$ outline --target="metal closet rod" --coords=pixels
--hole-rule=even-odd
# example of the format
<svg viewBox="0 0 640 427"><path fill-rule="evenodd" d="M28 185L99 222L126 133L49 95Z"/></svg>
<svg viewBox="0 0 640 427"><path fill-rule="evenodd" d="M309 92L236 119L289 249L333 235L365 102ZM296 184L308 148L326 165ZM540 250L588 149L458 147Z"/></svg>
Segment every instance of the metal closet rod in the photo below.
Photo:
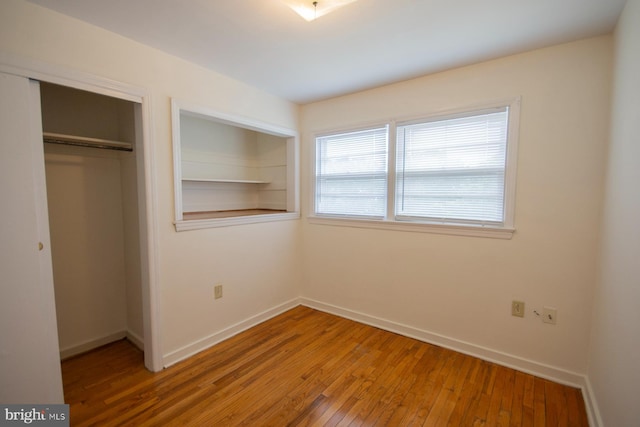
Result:
<svg viewBox="0 0 640 427"><path fill-rule="evenodd" d="M43 141L46 143L77 146L93 148L106 149L133 152L133 147L131 143L95 138L85 137L70 135L47 132L43 132Z"/></svg>

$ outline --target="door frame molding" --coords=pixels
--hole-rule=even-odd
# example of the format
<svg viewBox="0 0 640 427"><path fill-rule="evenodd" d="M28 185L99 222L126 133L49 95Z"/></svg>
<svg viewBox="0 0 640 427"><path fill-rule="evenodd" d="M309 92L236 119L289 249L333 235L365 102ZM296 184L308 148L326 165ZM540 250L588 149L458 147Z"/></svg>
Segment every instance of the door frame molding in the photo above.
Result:
<svg viewBox="0 0 640 427"><path fill-rule="evenodd" d="M143 166L144 182L138 181L138 189L143 188L143 199L139 191L139 201L145 204L139 207L144 209L144 214L140 217L143 222L140 229L141 247L143 317L144 337L144 360L146 369L156 372L163 368L160 340L159 285L159 266L158 237L156 167L152 142L152 131L151 96L146 89L71 69L0 52L0 71L5 73L82 90L134 102L140 104L141 126L142 139L135 144L141 144L142 162L137 157L137 167ZM33 168L44 168L44 165L34 164Z"/></svg>

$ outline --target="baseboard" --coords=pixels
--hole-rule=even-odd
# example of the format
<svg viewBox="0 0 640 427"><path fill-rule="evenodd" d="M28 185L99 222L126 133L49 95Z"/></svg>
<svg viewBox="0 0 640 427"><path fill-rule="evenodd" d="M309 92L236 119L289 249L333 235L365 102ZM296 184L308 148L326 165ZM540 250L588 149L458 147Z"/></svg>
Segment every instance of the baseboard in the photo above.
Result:
<svg viewBox="0 0 640 427"><path fill-rule="evenodd" d="M231 337L278 315L301 304L299 298L294 299L262 312L245 320L235 324L225 329L166 354L163 358L163 366L166 368Z"/></svg>
<svg viewBox="0 0 640 427"><path fill-rule="evenodd" d="M93 349L127 337L127 331L119 331L102 337L86 341L80 344L65 348L66 349L60 349L60 359L63 360L71 357L88 351Z"/></svg>
<svg viewBox="0 0 640 427"><path fill-rule="evenodd" d="M487 348L445 336L340 307L306 298L297 298L258 314L218 332L165 355L163 359L163 364L165 368L170 366L231 337L299 305L304 306L349 319L395 333L449 349L526 373L581 389L585 403L589 423L590 427L602 427L602 423L597 406L588 378L584 375Z"/></svg>
<svg viewBox="0 0 640 427"><path fill-rule="evenodd" d="M144 352L144 340L140 336L133 332L129 330L126 333L126 338L134 345L139 349Z"/></svg>
<svg viewBox="0 0 640 427"><path fill-rule="evenodd" d="M324 303L306 298L301 298L300 301L302 305L369 325L428 343L436 345L498 364L560 383L582 389L585 385L585 379L583 375L523 358L434 333L351 310Z"/></svg>
<svg viewBox="0 0 640 427"><path fill-rule="evenodd" d="M582 389L584 399L587 413L589 420L589 425L592 427L600 427L604 426L598 407L596 399L590 381L587 376L585 379L585 385Z"/></svg>

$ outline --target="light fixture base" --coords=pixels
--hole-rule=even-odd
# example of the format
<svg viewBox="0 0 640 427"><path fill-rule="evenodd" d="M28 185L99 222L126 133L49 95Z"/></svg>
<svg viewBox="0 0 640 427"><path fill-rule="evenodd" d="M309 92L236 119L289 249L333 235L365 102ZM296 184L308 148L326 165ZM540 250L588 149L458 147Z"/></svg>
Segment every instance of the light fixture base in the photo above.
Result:
<svg viewBox="0 0 640 427"><path fill-rule="evenodd" d="M320 0L316 1L304 0L280 0L285 4L303 18L308 21L312 21L351 3L352 3L358 0Z"/></svg>

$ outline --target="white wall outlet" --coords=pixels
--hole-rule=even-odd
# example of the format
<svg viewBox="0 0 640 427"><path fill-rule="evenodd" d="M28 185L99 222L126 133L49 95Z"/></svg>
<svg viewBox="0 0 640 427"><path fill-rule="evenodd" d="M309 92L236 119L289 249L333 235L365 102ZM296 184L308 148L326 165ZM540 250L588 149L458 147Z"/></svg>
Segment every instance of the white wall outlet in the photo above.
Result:
<svg viewBox="0 0 640 427"><path fill-rule="evenodd" d="M557 309L549 307L545 307L544 306L543 311L542 319L544 323L554 324L555 325L557 321Z"/></svg>
<svg viewBox="0 0 640 427"><path fill-rule="evenodd" d="M524 317L525 309L525 303L522 301L518 301L514 300L512 301L511 312L512 316L520 317Z"/></svg>
<svg viewBox="0 0 640 427"><path fill-rule="evenodd" d="M218 284L214 286L214 299L218 299L222 298L223 294L223 286L220 284Z"/></svg>

